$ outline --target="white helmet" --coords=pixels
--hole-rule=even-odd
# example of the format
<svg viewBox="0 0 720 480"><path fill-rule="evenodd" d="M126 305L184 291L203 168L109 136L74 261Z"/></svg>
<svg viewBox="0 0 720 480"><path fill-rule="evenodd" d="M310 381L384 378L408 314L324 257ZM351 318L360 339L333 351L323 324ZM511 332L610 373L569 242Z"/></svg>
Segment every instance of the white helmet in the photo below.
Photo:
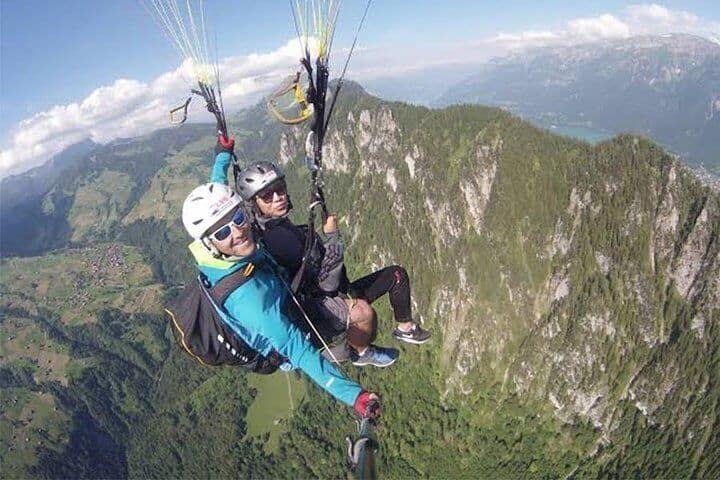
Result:
<svg viewBox="0 0 720 480"><path fill-rule="evenodd" d="M201 239L211 227L227 214L241 204L240 196L233 191L229 186L218 183L207 183L194 189L184 201L182 212L182 219L185 229L193 239Z"/></svg>

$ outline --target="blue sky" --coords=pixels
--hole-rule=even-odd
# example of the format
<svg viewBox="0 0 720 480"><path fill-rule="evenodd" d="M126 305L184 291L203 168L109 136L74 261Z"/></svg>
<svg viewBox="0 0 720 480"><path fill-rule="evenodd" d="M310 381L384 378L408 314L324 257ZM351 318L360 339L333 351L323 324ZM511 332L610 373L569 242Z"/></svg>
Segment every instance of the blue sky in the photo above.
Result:
<svg viewBox="0 0 720 480"><path fill-rule="evenodd" d="M58 107L82 102L99 87L115 87L109 108L119 108L123 92L132 96L140 86L149 85L161 75L178 67L179 57L147 14L140 0L99 1L95 0L1 0L0 6L0 139L2 149L1 176L11 167L16 171L21 160L29 167L42 161L21 159L21 148L31 142L30 133L18 138L18 123ZM699 32L720 30L720 1L665 1L657 5L615 1L553 1L545 2L510 0L495 2L456 0L375 0L359 43L362 50L350 66L360 78L369 78L381 70L389 76L397 66L397 74L455 56L478 62L505 51L501 41L488 42L502 34L515 36L512 41L527 42L526 32L558 32L563 38L578 35L572 21L581 18L597 19L609 15L599 22L601 32L614 35L627 24L631 34L652 31L659 18L669 18L667 28ZM254 1L228 0L206 0L205 7L209 22L219 38L218 51L220 58L241 57L251 63L250 54L276 54L294 35L288 4L285 0ZM335 45L347 46L364 7L364 0L344 0ZM74 135L62 137L62 129L56 129L43 148L36 148L35 156L50 155L78 136L86 123L77 122L69 127ZM88 108L52 113L54 127L69 115L80 116ZM137 120L122 131L141 133L151 127ZM108 141L109 137L88 128L87 135L99 141ZM92 101L102 109L105 92L99 92ZM129 79L136 83L116 85L117 79Z"/></svg>

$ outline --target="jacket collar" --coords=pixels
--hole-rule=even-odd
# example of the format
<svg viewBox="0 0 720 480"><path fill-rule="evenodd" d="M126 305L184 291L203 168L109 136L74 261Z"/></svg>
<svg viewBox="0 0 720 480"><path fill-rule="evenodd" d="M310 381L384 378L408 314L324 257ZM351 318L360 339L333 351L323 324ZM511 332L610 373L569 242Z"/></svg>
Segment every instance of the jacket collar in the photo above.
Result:
<svg viewBox="0 0 720 480"><path fill-rule="evenodd" d="M290 211L282 216L278 217L271 217L259 215L256 215L255 219L260 229L264 231L274 227L286 221L289 221L288 218Z"/></svg>

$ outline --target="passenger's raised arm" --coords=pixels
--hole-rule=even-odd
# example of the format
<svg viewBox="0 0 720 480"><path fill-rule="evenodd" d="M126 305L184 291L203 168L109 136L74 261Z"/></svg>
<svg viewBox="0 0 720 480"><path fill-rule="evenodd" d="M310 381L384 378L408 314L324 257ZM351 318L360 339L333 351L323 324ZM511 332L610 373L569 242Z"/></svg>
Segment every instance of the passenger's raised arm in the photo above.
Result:
<svg viewBox="0 0 720 480"><path fill-rule="evenodd" d="M215 149L215 159L210 178L210 182L228 184L228 178L227 171L231 163L234 150L234 139L228 139L220 133Z"/></svg>

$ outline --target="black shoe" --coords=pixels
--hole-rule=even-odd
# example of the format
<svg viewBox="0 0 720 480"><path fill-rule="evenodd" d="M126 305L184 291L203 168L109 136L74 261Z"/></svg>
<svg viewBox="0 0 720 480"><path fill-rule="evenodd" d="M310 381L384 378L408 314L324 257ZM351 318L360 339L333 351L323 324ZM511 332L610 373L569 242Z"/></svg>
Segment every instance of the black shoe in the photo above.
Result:
<svg viewBox="0 0 720 480"><path fill-rule="evenodd" d="M423 344L430 340L432 335L429 331L424 329L417 324L414 324L412 329L406 332L398 328L393 331L393 335L395 339L408 343L415 344Z"/></svg>

